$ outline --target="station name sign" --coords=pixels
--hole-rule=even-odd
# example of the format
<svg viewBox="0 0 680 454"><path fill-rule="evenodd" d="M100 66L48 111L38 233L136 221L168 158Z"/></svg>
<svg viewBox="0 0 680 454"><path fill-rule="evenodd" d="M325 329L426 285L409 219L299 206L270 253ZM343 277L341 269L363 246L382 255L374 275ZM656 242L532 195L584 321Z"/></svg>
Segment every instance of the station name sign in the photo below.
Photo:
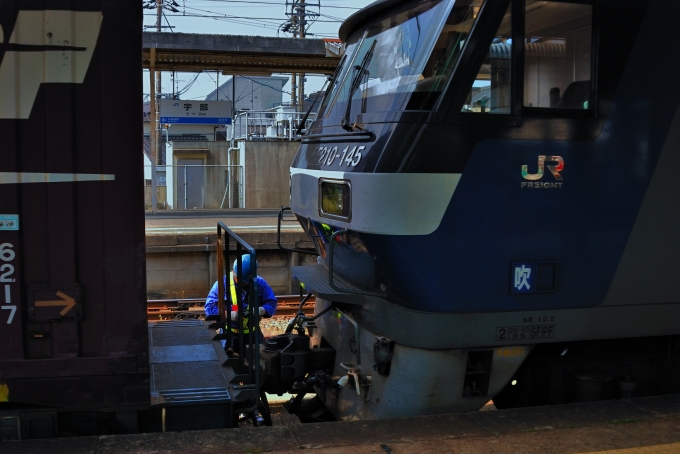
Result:
<svg viewBox="0 0 680 454"><path fill-rule="evenodd" d="M160 102L160 122L166 124L200 124L227 125L231 124L232 103L229 101L203 101L162 99Z"/></svg>

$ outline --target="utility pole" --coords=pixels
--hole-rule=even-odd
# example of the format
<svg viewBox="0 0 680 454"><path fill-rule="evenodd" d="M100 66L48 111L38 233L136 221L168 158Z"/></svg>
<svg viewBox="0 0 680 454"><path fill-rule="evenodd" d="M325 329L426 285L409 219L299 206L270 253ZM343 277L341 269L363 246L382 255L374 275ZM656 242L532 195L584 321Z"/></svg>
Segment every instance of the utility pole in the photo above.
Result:
<svg viewBox="0 0 680 454"><path fill-rule="evenodd" d="M230 148L235 148L236 142L235 136L236 130L235 132L236 116L237 113L236 108L236 100L235 96L236 90L236 75L232 73L232 131L231 144Z"/></svg>
<svg viewBox="0 0 680 454"><path fill-rule="evenodd" d="M163 0L156 0L157 17L156 20L156 31L161 33L161 20L163 8ZM159 94L162 93L161 80L161 71L156 71L155 75L156 77L156 89ZM157 158L156 164L161 164L162 160L157 148L156 152ZM156 130L160 132L160 122ZM160 145L161 140L157 140L157 146ZM160 96L157 102L158 102L158 108L160 103ZM155 181L155 174L153 178ZM153 127L156 127L155 123Z"/></svg>
<svg viewBox="0 0 680 454"><path fill-rule="evenodd" d="M292 73L291 76L291 97L292 107L294 111L297 111L297 73Z"/></svg>
<svg viewBox="0 0 680 454"><path fill-rule="evenodd" d="M287 22L283 24L281 29L286 33L291 32L296 39L299 36L302 40L309 35L307 31L309 27L308 18L317 18L320 14L320 0L286 0L286 14L289 18ZM291 77L291 100L294 111L304 111L304 100L305 96L304 83L305 73L293 73ZM310 7L316 10L317 11L310 11ZM298 83L298 75L299 77L299 86Z"/></svg>
<svg viewBox="0 0 680 454"><path fill-rule="evenodd" d="M159 105L159 98L162 91L161 82L161 71L155 71L155 65L156 49L152 47L150 50L150 65L149 69L150 85L150 153L151 167L152 212L156 214L157 208L157 183L156 166L162 162L162 156L159 152L159 146L160 142L159 137L160 132ZM161 32L162 28L161 21L164 7L174 12L180 12L175 8L180 6L173 0L143 0L143 9L156 9L156 22L155 27L157 32ZM175 96L175 73L173 70L172 83L173 99ZM172 5L165 5L163 1L168 1ZM174 28L168 24L168 28Z"/></svg>
<svg viewBox="0 0 680 454"><path fill-rule="evenodd" d="M292 73L291 80L291 99L293 111L297 113L297 73ZM293 7L290 8L293 13L291 20L292 27L293 33L293 37L297 39L297 31L299 26L298 21L298 17L294 13Z"/></svg>
<svg viewBox="0 0 680 454"><path fill-rule="evenodd" d="M150 143L151 179L151 187L152 213L156 213L157 207L157 186L156 182L157 138L156 122L157 118L156 111L156 93L154 76L156 49L152 46L150 49L150 70L149 74L150 78Z"/></svg>
<svg viewBox="0 0 680 454"><path fill-rule="evenodd" d="M159 141L158 137L160 130L158 120L156 98L156 89L160 93L161 85L161 75L160 71L155 71L155 48L151 47L150 52L150 132L151 189L151 201L152 205L151 209L152 213L157 213L157 165L161 162L158 150ZM157 33L161 31L162 0L156 0L157 17L156 24Z"/></svg>
<svg viewBox="0 0 680 454"><path fill-rule="evenodd" d="M297 8L297 13L299 14L300 30L300 38L304 39L306 35L306 12L304 0L300 0L299 6ZM299 79L299 111L304 113L304 80L305 74L300 72Z"/></svg>

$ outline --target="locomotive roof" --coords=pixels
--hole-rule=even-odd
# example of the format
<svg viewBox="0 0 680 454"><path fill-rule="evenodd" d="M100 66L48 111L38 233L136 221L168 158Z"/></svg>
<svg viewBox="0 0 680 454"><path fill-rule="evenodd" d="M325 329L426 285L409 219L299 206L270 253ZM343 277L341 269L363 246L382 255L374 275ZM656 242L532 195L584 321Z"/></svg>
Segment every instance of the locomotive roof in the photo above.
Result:
<svg viewBox="0 0 680 454"><path fill-rule="evenodd" d="M344 21L339 30L339 37L343 42L347 42L350 36L352 31L360 25L381 12L388 9L393 6L404 2L407 0L378 0L353 14Z"/></svg>

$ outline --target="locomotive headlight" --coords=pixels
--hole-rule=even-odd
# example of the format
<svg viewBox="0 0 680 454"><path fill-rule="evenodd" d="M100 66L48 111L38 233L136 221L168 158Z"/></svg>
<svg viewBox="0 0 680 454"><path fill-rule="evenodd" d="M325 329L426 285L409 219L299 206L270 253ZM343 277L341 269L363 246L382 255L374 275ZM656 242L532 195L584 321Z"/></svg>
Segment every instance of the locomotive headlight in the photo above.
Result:
<svg viewBox="0 0 680 454"><path fill-rule="evenodd" d="M351 190L349 181L339 180L325 180L321 179L319 182L319 212L320 216L348 221L351 219Z"/></svg>

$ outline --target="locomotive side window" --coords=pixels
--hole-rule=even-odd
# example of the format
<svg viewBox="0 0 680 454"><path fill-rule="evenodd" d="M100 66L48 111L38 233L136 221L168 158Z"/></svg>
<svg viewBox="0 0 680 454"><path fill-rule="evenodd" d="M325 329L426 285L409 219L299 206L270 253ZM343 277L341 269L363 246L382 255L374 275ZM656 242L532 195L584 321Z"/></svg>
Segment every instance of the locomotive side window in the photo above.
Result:
<svg viewBox="0 0 680 454"><path fill-rule="evenodd" d="M583 110L592 108L591 93L592 5L550 1L527 0L525 8L524 77L524 106L529 107L571 109Z"/></svg>
<svg viewBox="0 0 680 454"><path fill-rule="evenodd" d="M462 108L463 112L506 114L511 113L511 55L512 51L511 24L511 13L512 5L510 5L505 15L476 78L471 88L466 101Z"/></svg>

